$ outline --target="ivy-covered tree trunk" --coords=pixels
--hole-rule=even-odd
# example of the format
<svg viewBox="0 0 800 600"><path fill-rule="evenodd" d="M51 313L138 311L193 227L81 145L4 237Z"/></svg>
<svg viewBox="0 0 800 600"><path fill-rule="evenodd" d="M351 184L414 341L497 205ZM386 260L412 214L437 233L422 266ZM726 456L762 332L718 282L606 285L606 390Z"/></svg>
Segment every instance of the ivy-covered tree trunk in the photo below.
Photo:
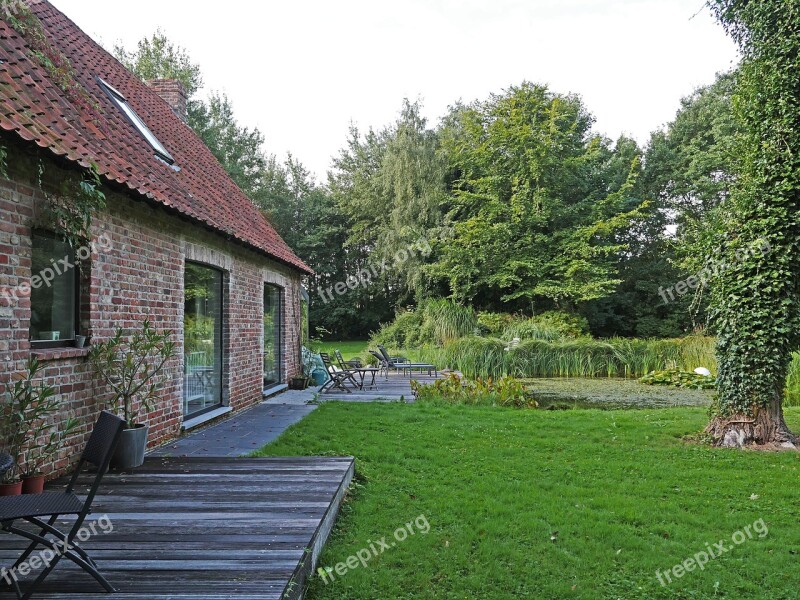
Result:
<svg viewBox="0 0 800 600"><path fill-rule="evenodd" d="M800 7L796 0L711 0L709 4L742 50L743 60L734 104L745 133L741 151L742 163L730 203L738 224L724 238L725 267L714 286L712 311L718 332L719 394L717 412L707 429L718 445L737 447L753 443L791 446L797 441L783 419L782 400L792 351L797 349L800 330L800 300L798 296L800 276L800 84L798 73L800 66Z"/></svg>

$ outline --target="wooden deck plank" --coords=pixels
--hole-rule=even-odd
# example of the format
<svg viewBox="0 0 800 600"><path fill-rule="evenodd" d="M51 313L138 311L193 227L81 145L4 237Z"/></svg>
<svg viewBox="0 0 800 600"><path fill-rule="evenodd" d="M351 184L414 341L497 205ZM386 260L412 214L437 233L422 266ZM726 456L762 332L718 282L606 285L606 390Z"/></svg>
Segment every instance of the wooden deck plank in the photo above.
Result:
<svg viewBox="0 0 800 600"><path fill-rule="evenodd" d="M113 597L123 600L294 600L301 597L306 578L315 567L353 473L353 458L171 458L153 457L134 473L106 475L87 524L108 515L114 531L96 534L83 545L96 560L100 569L119 591L113 596L106 595L93 579L64 559L35 596L44 600L75 600ZM11 566L25 544L14 536L0 533L0 566ZM0 588L0 599L15 597L5 588Z"/></svg>

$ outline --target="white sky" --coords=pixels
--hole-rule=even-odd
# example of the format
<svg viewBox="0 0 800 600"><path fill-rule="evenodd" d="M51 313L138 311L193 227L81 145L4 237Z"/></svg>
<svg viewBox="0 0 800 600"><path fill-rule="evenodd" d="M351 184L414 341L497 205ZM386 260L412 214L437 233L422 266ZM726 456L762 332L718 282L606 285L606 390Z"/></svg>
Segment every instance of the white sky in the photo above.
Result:
<svg viewBox="0 0 800 600"><path fill-rule="evenodd" d="M146 0L125 3L106 0L52 0L54 4L107 49L120 41L129 49L160 26L171 40L184 47L202 68L207 90L220 90L229 94L241 125L256 126L265 134L267 151L282 157L290 151L323 181L332 159L344 145L351 121L363 131L393 122L404 98L421 99L432 126L455 101L482 99L525 80L549 84L554 91L580 93L597 120L595 129L615 139L623 132L645 144L651 131L672 120L682 97L713 79L716 72L730 69L738 59L734 46L704 7L704 0L297 0L291 2L230 0L225 2Z"/></svg>

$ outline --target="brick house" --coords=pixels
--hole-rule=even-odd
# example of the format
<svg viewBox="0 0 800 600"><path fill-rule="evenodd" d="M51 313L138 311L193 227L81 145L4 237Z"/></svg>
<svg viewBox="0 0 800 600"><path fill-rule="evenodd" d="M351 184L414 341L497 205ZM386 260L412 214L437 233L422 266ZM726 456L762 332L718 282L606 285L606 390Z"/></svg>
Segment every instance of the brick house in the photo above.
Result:
<svg viewBox="0 0 800 600"><path fill-rule="evenodd" d="M117 327L133 329L149 318L157 329L171 329L180 348L158 406L149 416L151 446L157 445L202 422L247 407L300 371L302 278L312 271L293 253L185 122L186 95L179 83L167 79L144 84L47 1L29 2L32 13L57 59L68 59L72 72L65 81L42 61L30 32L18 32L0 12L0 26L0 156L5 155L0 176L0 389L34 354L44 363L44 377L56 387L65 417L77 416L82 428L49 471L62 472L82 446L99 411L103 394L87 363L88 348L77 347L77 336L88 336L89 343L109 337ZM63 181L80 176L94 166L99 175L108 206L93 217L91 244L73 249L52 231L41 230L37 218L48 199L58 195ZM84 268L70 268L78 254Z"/></svg>

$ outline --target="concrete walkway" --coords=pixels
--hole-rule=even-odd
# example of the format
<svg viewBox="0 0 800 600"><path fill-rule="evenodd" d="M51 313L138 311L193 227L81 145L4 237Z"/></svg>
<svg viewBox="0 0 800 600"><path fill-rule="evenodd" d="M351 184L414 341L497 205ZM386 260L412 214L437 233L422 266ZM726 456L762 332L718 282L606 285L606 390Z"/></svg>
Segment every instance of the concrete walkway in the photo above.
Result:
<svg viewBox="0 0 800 600"><path fill-rule="evenodd" d="M152 452L149 456L190 457L234 457L246 455L277 439L287 428L298 422L315 409L317 405L309 405L305 403L278 403L279 399L294 392L286 392L247 410L236 414L228 419L196 432L191 432L175 441Z"/></svg>
<svg viewBox="0 0 800 600"><path fill-rule="evenodd" d="M191 457L233 457L246 455L277 439L287 428L298 422L317 407L317 403L328 401L363 402L378 402L413 401L410 378L400 373L391 373L388 378L376 380L376 389L354 390L350 393L330 392L319 395L319 387L311 387L304 390L288 390L265 400L256 406L208 427L188 434L169 444L151 452L148 456ZM415 374L414 378L425 383L437 379L424 374Z"/></svg>

